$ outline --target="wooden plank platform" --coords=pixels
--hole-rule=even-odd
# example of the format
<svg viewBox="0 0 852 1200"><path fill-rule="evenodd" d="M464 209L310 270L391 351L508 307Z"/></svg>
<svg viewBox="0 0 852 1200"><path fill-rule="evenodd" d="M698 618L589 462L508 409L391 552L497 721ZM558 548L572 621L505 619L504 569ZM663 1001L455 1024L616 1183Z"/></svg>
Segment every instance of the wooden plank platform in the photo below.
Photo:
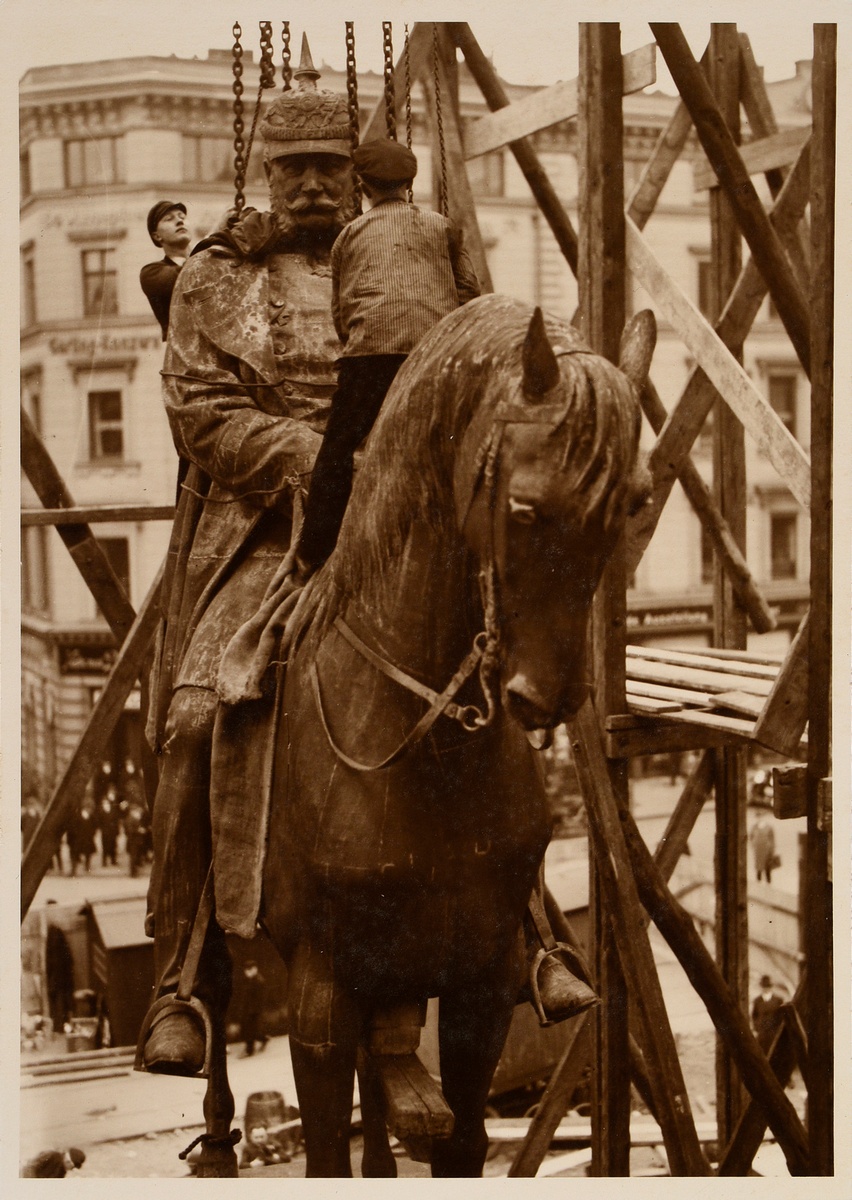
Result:
<svg viewBox="0 0 852 1200"><path fill-rule="evenodd" d="M372 1055L372 1061L378 1073L385 1102L385 1114L389 1130L402 1142L449 1137L453 1128L453 1115L439 1087L415 1053L401 1055Z"/></svg>
<svg viewBox="0 0 852 1200"><path fill-rule="evenodd" d="M767 703L784 680L788 660L781 655L762 655L704 647L695 651L670 648L626 645L626 717L655 718L664 723L689 724L729 736L732 741L759 741ZM791 752L806 745L806 734L798 729L801 738Z"/></svg>

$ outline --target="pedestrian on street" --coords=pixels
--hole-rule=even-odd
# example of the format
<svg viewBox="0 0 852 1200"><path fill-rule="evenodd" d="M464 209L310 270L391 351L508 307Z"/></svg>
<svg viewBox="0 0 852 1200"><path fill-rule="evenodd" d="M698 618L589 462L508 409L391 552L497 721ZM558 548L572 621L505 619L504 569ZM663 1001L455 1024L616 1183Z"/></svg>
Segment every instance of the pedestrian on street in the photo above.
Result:
<svg viewBox="0 0 852 1200"><path fill-rule="evenodd" d="M22 846L25 851L33 835L41 820L42 812L36 794L30 793L27 797L21 813Z"/></svg>
<svg viewBox="0 0 852 1200"><path fill-rule="evenodd" d="M774 990L772 978L768 975L763 975L760 980L761 991L754 1001L751 1014L753 1027L759 1044L764 1051L768 1051L778 1030L783 1022L783 1015L780 1011L783 1005L783 1000Z"/></svg>
<svg viewBox="0 0 852 1200"><path fill-rule="evenodd" d="M263 1008L265 985L265 979L260 973L256 962L250 960L245 964L244 973L241 1036L245 1043L244 1056L253 1056L255 1049L255 1041L259 1042L260 1051L265 1048L268 1038L262 1028Z"/></svg>
<svg viewBox="0 0 852 1200"><path fill-rule="evenodd" d="M61 1034L72 1010L74 986L74 971L72 954L64 931L51 920L49 907L48 909L45 954L45 976L48 1004L53 1026L53 1032ZM57 903L51 899L46 902L50 907Z"/></svg>
<svg viewBox="0 0 852 1200"><path fill-rule="evenodd" d="M71 1171L82 1167L86 1159L85 1153L77 1147L70 1147L63 1151L55 1150L45 1151L26 1163L21 1172L23 1178L62 1178Z"/></svg>
<svg viewBox="0 0 852 1200"><path fill-rule="evenodd" d="M142 804L136 801L130 801L125 823L126 839L126 847L129 858L129 874L131 878L137 877L140 866L145 858L145 852L148 835L148 823L146 814Z"/></svg>
<svg viewBox="0 0 852 1200"><path fill-rule="evenodd" d="M102 866L117 866L117 844L119 824L119 812L117 791L112 784L99 803L97 815L98 826L100 830Z"/></svg>
<svg viewBox="0 0 852 1200"><path fill-rule="evenodd" d="M771 883L772 870L780 863L775 854L775 835L771 822L765 813L761 813L751 830L750 837L755 863L756 877L759 882L764 876L767 883Z"/></svg>

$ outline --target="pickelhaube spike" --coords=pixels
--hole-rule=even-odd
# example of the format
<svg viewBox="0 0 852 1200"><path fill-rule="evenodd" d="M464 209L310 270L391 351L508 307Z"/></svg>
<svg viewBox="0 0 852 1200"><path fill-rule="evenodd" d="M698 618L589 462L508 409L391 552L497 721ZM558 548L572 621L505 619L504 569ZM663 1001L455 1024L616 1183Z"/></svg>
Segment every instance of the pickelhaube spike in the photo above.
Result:
<svg viewBox="0 0 852 1200"><path fill-rule="evenodd" d="M320 72L315 69L312 58L306 34L303 32L302 38L300 63L293 76L302 90L315 89L316 83L320 78Z"/></svg>

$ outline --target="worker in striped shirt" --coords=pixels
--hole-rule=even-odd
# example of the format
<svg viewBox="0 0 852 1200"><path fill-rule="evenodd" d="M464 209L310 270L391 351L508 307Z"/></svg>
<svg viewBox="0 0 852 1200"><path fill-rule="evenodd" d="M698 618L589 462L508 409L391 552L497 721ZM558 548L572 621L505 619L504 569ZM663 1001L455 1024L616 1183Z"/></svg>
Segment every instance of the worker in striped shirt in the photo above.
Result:
<svg viewBox="0 0 852 1200"><path fill-rule="evenodd" d="M340 231L331 253L333 322L344 348L338 361L338 382L332 401L324 438L314 466L304 520L297 547L293 582L300 585L328 558L334 548L352 487L354 453L372 428L391 383L408 354L435 323L461 305L481 294L476 272L462 241L461 230L441 214L408 203L407 196L418 167L416 158L409 148L387 138L364 143L353 152L352 160L371 208Z"/></svg>

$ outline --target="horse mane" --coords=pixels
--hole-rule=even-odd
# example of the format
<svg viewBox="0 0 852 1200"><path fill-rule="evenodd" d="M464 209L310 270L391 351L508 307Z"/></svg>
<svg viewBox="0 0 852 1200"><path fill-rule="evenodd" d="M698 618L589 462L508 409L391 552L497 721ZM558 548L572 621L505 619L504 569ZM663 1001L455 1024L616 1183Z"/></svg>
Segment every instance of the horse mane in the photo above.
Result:
<svg viewBox="0 0 852 1200"><path fill-rule="evenodd" d="M500 402L523 403L521 352L533 309L510 298L491 295L472 301L438 323L409 356L392 385L370 438L362 467L358 471L335 553L313 582L310 619L326 625L350 596L358 594L369 603L377 597L389 565L402 551L412 524L423 519L441 538L458 538L452 481L455 456L473 416L495 413ZM641 417L631 383L611 363L590 351L574 328L557 318L546 316L547 334L559 360L561 381L548 400L564 398L565 414L551 434L564 440L563 468L570 474L578 498L577 519L583 522L602 510L607 526L627 500Z"/></svg>

